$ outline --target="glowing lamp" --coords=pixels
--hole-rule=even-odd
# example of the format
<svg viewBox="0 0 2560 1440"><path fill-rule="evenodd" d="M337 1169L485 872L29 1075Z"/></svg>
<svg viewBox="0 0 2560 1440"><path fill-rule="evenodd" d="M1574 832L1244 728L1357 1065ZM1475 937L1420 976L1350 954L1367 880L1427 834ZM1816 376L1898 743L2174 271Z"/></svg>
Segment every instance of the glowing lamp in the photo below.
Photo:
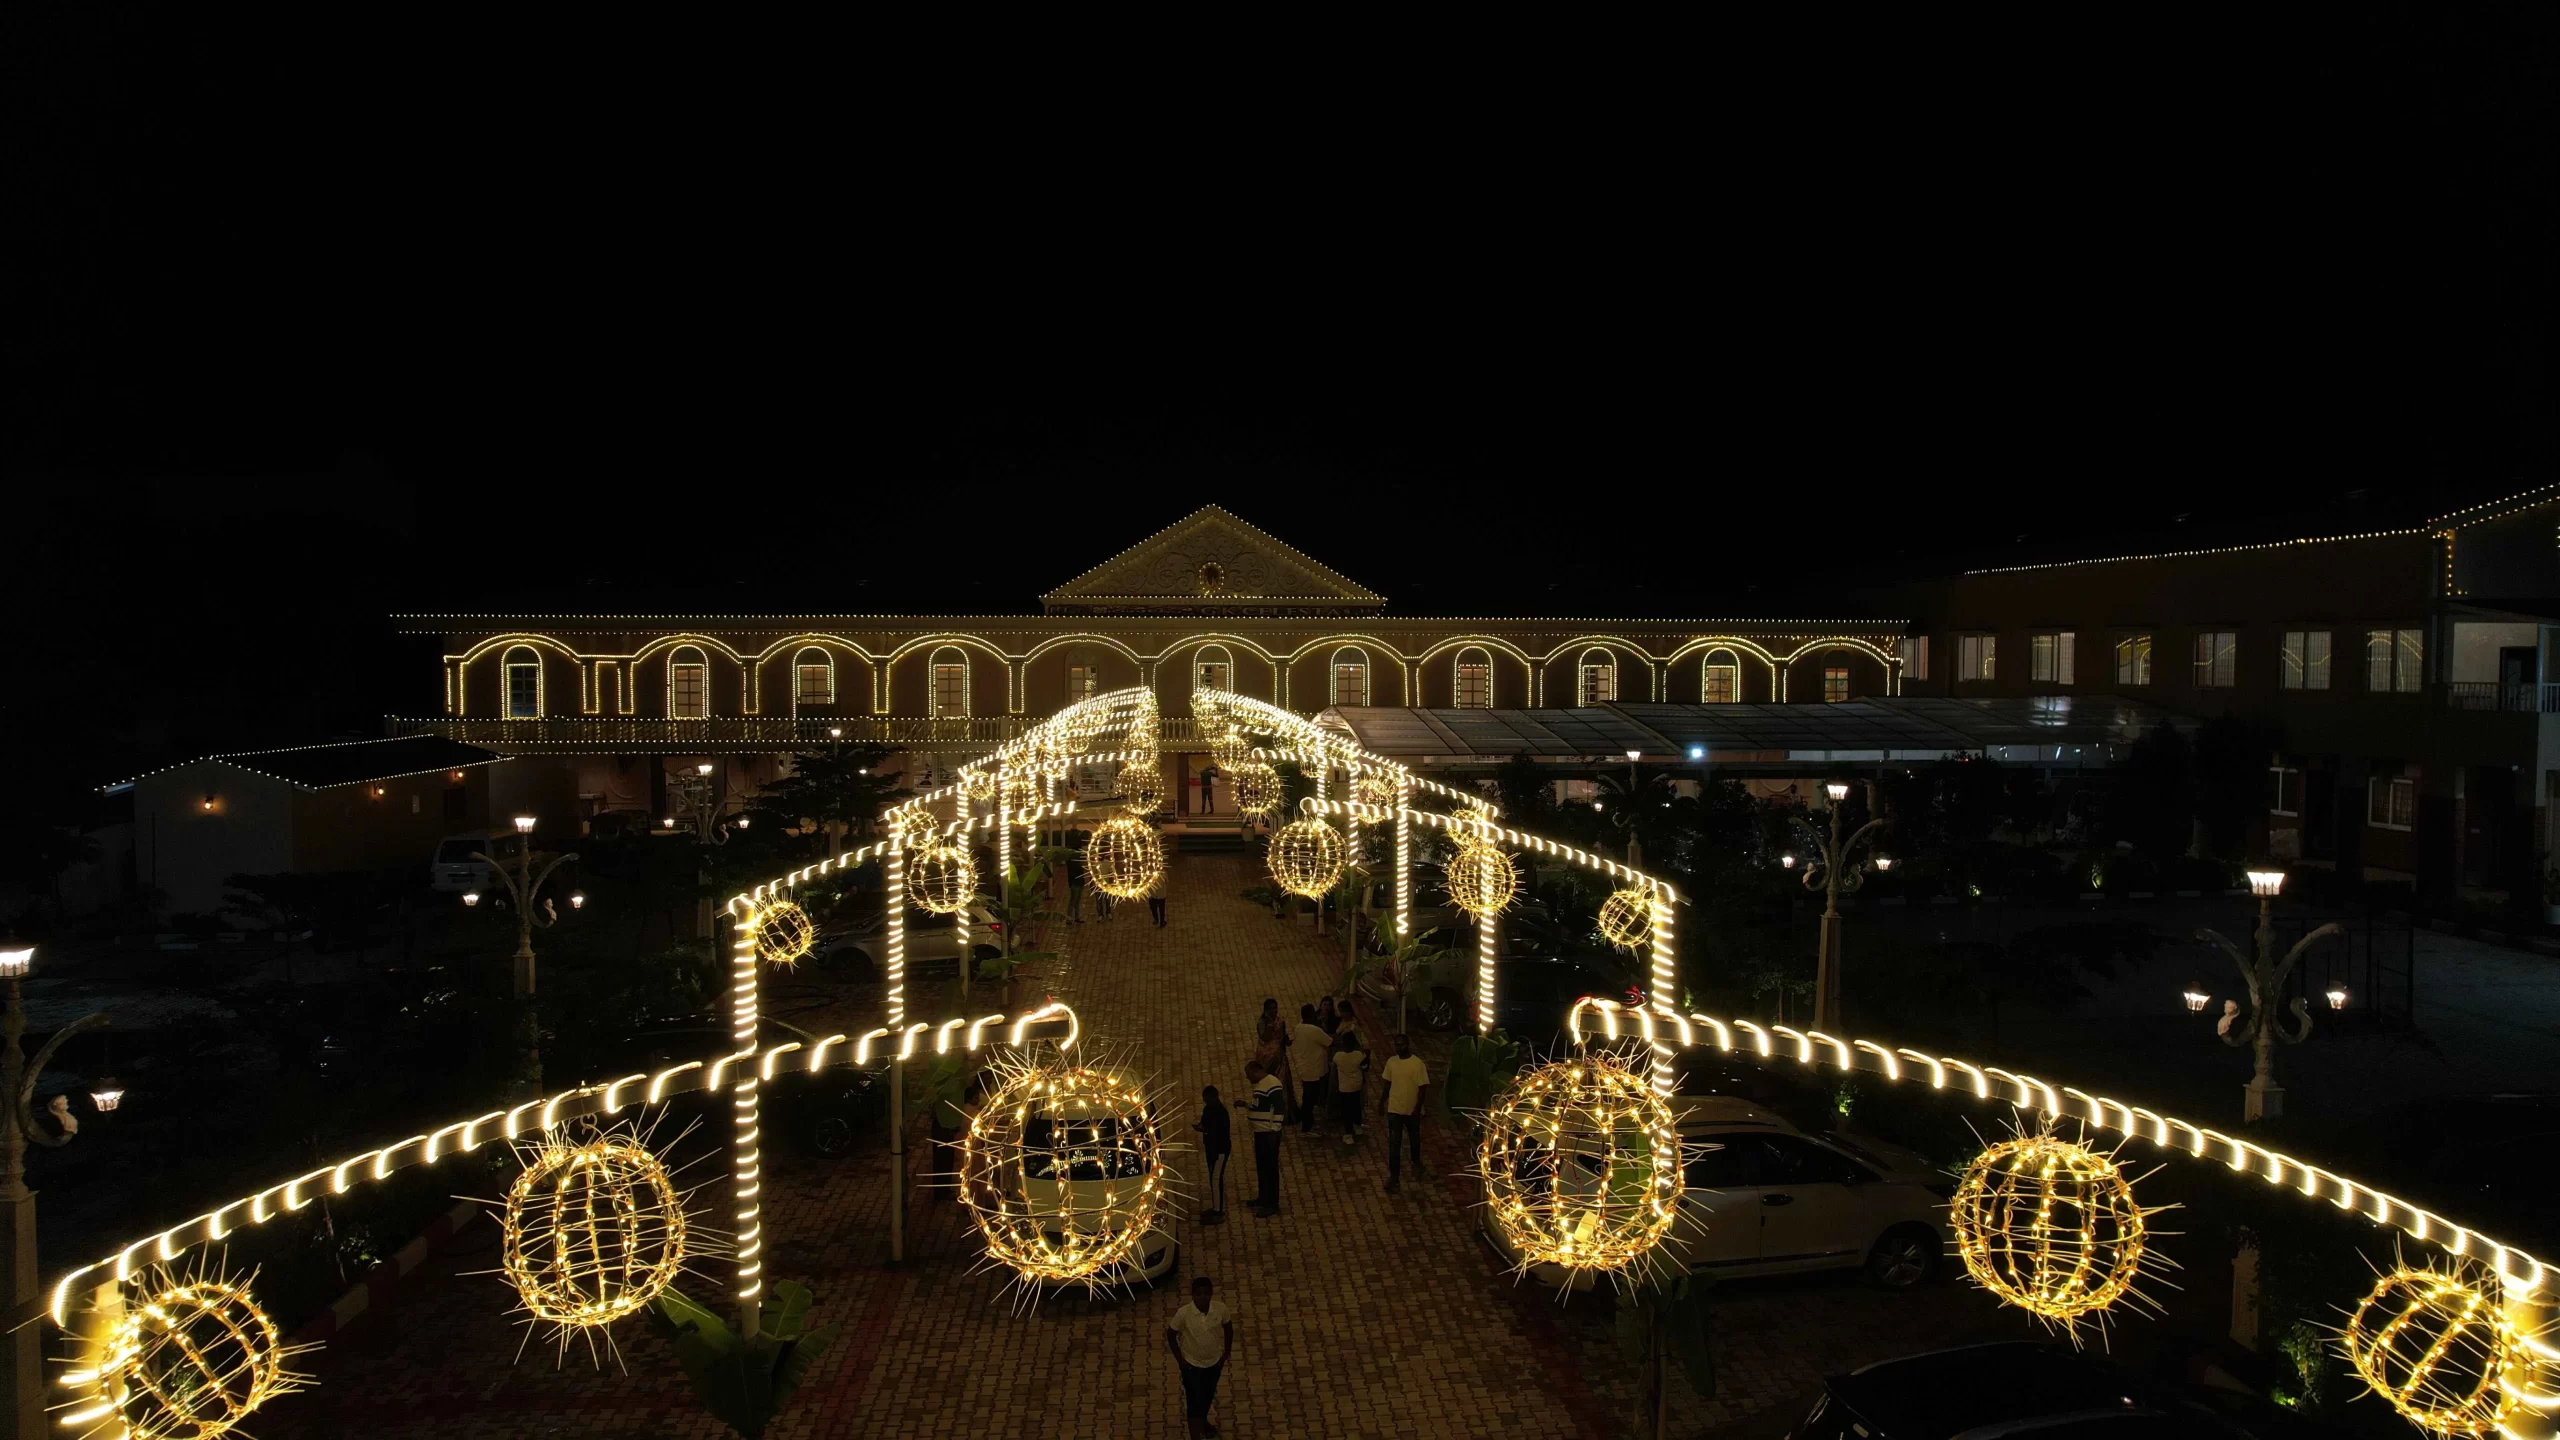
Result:
<svg viewBox="0 0 2560 1440"><path fill-rule="evenodd" d="M586 902L586 898L583 892L572 892L569 897L569 903L572 909L582 909Z"/></svg>
<svg viewBox="0 0 2560 1440"><path fill-rule="evenodd" d="M1873 862L1875 869L1880 872L1889 872L1895 863L1895 858L1888 855L1879 855L1874 857Z"/></svg>
<svg viewBox="0 0 2560 1440"><path fill-rule="evenodd" d="M1792 854L1784 854L1780 857L1783 868L1792 869L1797 865L1797 857Z"/></svg>
<svg viewBox="0 0 2560 1440"><path fill-rule="evenodd" d="M1603 802L1598 800L1594 800L1591 805L1595 812L1601 812L1605 810L1605 806Z"/></svg>
<svg viewBox="0 0 2560 1440"><path fill-rule="evenodd" d="M455 782L459 782L464 779L463 771L456 770L451 773L451 779Z"/></svg>
<svg viewBox="0 0 2560 1440"><path fill-rule="evenodd" d="M2277 896L2282 889L2286 876L2284 872L2251 870L2246 872L2251 891L2256 897L2269 898Z"/></svg>
<svg viewBox="0 0 2560 1440"><path fill-rule="evenodd" d="M514 826L519 834L530 834L536 826L536 817L531 815L518 815L512 818Z"/></svg>
<svg viewBox="0 0 2560 1440"><path fill-rule="evenodd" d="M1625 756L1630 762L1634 762L1640 759L1642 754L1642 750L1635 748L1629 748L1624 751Z"/></svg>
<svg viewBox="0 0 2560 1440"><path fill-rule="evenodd" d="M844 733L842 727L829 727L830 738L841 739Z"/></svg>
<svg viewBox="0 0 2560 1440"><path fill-rule="evenodd" d="M1706 755L1706 747L1694 744L1688 747L1688 758L1693 761L1702 761Z"/></svg>
<svg viewBox="0 0 2560 1440"><path fill-rule="evenodd" d="M1834 781L1826 783L1824 787L1828 797L1836 804L1846 800L1850 788L1847 783Z"/></svg>
<svg viewBox="0 0 2560 1440"><path fill-rule="evenodd" d="M202 798L201 807L206 813L214 810L216 805L216 797L209 794Z"/></svg>
<svg viewBox="0 0 2560 1440"><path fill-rule="evenodd" d="M2203 1012L2212 997L2202 989L2200 982L2191 981L2182 993L2187 1009L2191 1012Z"/></svg>
<svg viewBox="0 0 2560 1440"><path fill-rule="evenodd" d="M35 949L30 947L16 949L0 950L0 978L17 979L26 977L31 971Z"/></svg>
<svg viewBox="0 0 2560 1440"><path fill-rule="evenodd" d="M750 827L750 818L742 814L736 819L735 824L737 828L743 830Z"/></svg>
<svg viewBox="0 0 2560 1440"><path fill-rule="evenodd" d="M90 1094L94 1106L99 1113L111 1113L119 1108L125 1091L117 1077L110 1076L99 1079Z"/></svg>
<svg viewBox="0 0 2560 1440"><path fill-rule="evenodd" d="M383 798L387 793L386 787L380 785L376 785L372 788L372 792L375 798Z"/></svg>
<svg viewBox="0 0 2560 1440"><path fill-rule="evenodd" d="M708 762L703 762L697 765L696 770L698 775L706 777L710 775L714 767Z"/></svg>
<svg viewBox="0 0 2560 1440"><path fill-rule="evenodd" d="M677 824L673 816L662 817L662 827L668 830L673 830Z"/></svg>
<svg viewBox="0 0 2560 1440"><path fill-rule="evenodd" d="M482 897L475 891L467 891L461 897L463 904L467 907L476 907Z"/></svg>
<svg viewBox="0 0 2560 1440"><path fill-rule="evenodd" d="M2331 1009L2335 1011L2344 1009L2349 999L2349 991L2343 982L2333 982L2325 991L2326 998Z"/></svg>

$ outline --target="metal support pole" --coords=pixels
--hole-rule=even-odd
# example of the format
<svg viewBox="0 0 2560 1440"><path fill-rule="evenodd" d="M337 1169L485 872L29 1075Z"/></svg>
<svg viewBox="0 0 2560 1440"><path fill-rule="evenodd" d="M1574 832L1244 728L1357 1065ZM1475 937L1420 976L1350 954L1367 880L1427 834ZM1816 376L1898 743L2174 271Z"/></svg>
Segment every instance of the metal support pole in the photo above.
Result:
<svg viewBox="0 0 2560 1440"><path fill-rule="evenodd" d="M1411 818L1412 786L1410 777L1400 777L1396 794L1397 814L1395 829L1395 890L1397 941L1399 946L1411 940L1412 873L1412 822Z"/></svg>
<svg viewBox="0 0 2560 1440"><path fill-rule="evenodd" d="M735 1130L733 1187L736 1209L735 1251L740 1333L751 1338L759 1333L762 1289L760 1105L758 1068L752 1061L759 1047L758 959L753 925L733 925L733 1045L751 1062L738 1066L732 1092ZM716 929L710 940L717 945Z"/></svg>
<svg viewBox="0 0 2560 1440"><path fill-rule="evenodd" d="M1496 931L1499 918L1490 912L1478 917L1478 971L1476 991L1476 1020L1479 1037L1488 1035L1493 1028L1496 1017Z"/></svg>
<svg viewBox="0 0 2560 1440"><path fill-rule="evenodd" d="M903 1264L904 1216L907 1201L904 1153L905 1117L903 1107L903 1033L906 1020L905 908L904 895L905 864L902 844L893 837L884 856L886 962L887 976L886 1010L893 1048L890 1058L889 1136L890 1144L890 1266Z"/></svg>
<svg viewBox="0 0 2560 1440"><path fill-rule="evenodd" d="M1650 947L1650 998L1658 1014L1677 1016L1682 1012L1677 988L1672 904L1657 894L1653 908ZM1651 1042L1650 1078L1656 1094L1668 1100L1676 1089L1675 1052L1666 1035Z"/></svg>

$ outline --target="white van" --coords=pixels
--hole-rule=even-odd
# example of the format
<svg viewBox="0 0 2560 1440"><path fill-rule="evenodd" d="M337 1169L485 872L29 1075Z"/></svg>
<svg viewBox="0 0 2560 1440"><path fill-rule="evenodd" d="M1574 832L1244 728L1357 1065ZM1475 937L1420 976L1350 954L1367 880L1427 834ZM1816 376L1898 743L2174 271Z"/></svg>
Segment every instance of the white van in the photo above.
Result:
<svg viewBox="0 0 2560 1440"><path fill-rule="evenodd" d="M496 886L487 863L471 858L476 854L487 855L504 864L514 865L522 838L512 832L496 835L483 832L452 835L441 840L430 866L430 886L440 893L488 892Z"/></svg>

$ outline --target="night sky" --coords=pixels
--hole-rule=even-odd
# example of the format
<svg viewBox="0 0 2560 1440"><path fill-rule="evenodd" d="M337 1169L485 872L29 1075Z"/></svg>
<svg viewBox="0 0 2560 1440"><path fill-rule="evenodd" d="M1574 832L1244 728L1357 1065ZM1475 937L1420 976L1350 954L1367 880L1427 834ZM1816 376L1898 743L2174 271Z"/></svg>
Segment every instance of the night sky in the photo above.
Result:
<svg viewBox="0 0 2560 1440"><path fill-rule="evenodd" d="M1220 502L1413 610L1580 613L1848 608L1865 588L1970 565L2392 524L2551 480L2560 451L2554 255L2560 255L2560 12L2544 7L2329 6L2292 17L2044 14L2023 28L1877 30L1852 12L1663 32L893 34L837 19L805 32L723 12L615 13L612 31L445 13L245 21L234 6L140 10L30 3L0 33L13 124L5 308L13 644L33 682L0 690L10 734L58 796L196 753L377 732L378 715L434 703L433 648L389 636L390 609L1007 611L1201 503Z"/></svg>

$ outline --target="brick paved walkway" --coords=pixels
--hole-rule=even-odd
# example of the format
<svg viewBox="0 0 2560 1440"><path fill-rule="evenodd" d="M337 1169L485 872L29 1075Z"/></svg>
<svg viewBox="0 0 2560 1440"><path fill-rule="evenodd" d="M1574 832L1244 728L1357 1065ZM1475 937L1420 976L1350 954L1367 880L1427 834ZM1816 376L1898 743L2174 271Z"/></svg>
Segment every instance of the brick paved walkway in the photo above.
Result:
<svg viewBox="0 0 2560 1440"><path fill-rule="evenodd" d="M1252 1164L1240 1117L1226 1226L1176 1225L1184 1251L1177 1281L1125 1300L1048 1299L1034 1314L1013 1313L997 1276L973 1272L977 1245L955 1206L924 1190L909 1197L909 1265L886 1271L886 1157L872 1150L835 1164L786 1153L768 1157L769 1275L805 1278L840 1335L770 1435L1175 1436L1183 1434L1178 1381L1161 1334L1191 1275L1209 1273L1238 1317L1238 1345L1214 1413L1225 1435L1596 1437L1628 1433L1640 1377L1614 1351L1607 1300L1583 1296L1568 1307L1498 1271L1477 1232L1460 1154L1438 1134L1427 1151L1440 1182L1383 1194L1383 1128L1349 1151L1331 1134L1285 1141L1282 1217L1258 1220L1243 1205ZM591 1368L582 1350L558 1370L539 1344L517 1364L509 1295L496 1277L457 1274L494 1264L494 1226L469 1230L389 1314L304 1365L322 1377L321 1389L278 1402L253 1425L261 1437L722 1436L691 1399L670 1354L633 1321L616 1332L630 1372ZM1056 971L1024 988L1053 990L1076 1007L1093 1041L1127 1043L1190 1115L1203 1082L1238 1096L1253 1016L1265 995L1291 1010L1329 986L1335 970L1309 934L1235 898L1250 881L1241 856L1195 856L1176 861L1165 930L1135 905L1071 931ZM1959 1283L1888 1298L1847 1279L1727 1284L1716 1297L1721 1397L1705 1404L1674 1384L1673 1432L1685 1434L1797 1401L1822 1372L1946 1341L1982 1328L1991 1308ZM1196 1193L1200 1158L1187 1151L1174 1161ZM957 1012L925 994L918 1016Z"/></svg>

